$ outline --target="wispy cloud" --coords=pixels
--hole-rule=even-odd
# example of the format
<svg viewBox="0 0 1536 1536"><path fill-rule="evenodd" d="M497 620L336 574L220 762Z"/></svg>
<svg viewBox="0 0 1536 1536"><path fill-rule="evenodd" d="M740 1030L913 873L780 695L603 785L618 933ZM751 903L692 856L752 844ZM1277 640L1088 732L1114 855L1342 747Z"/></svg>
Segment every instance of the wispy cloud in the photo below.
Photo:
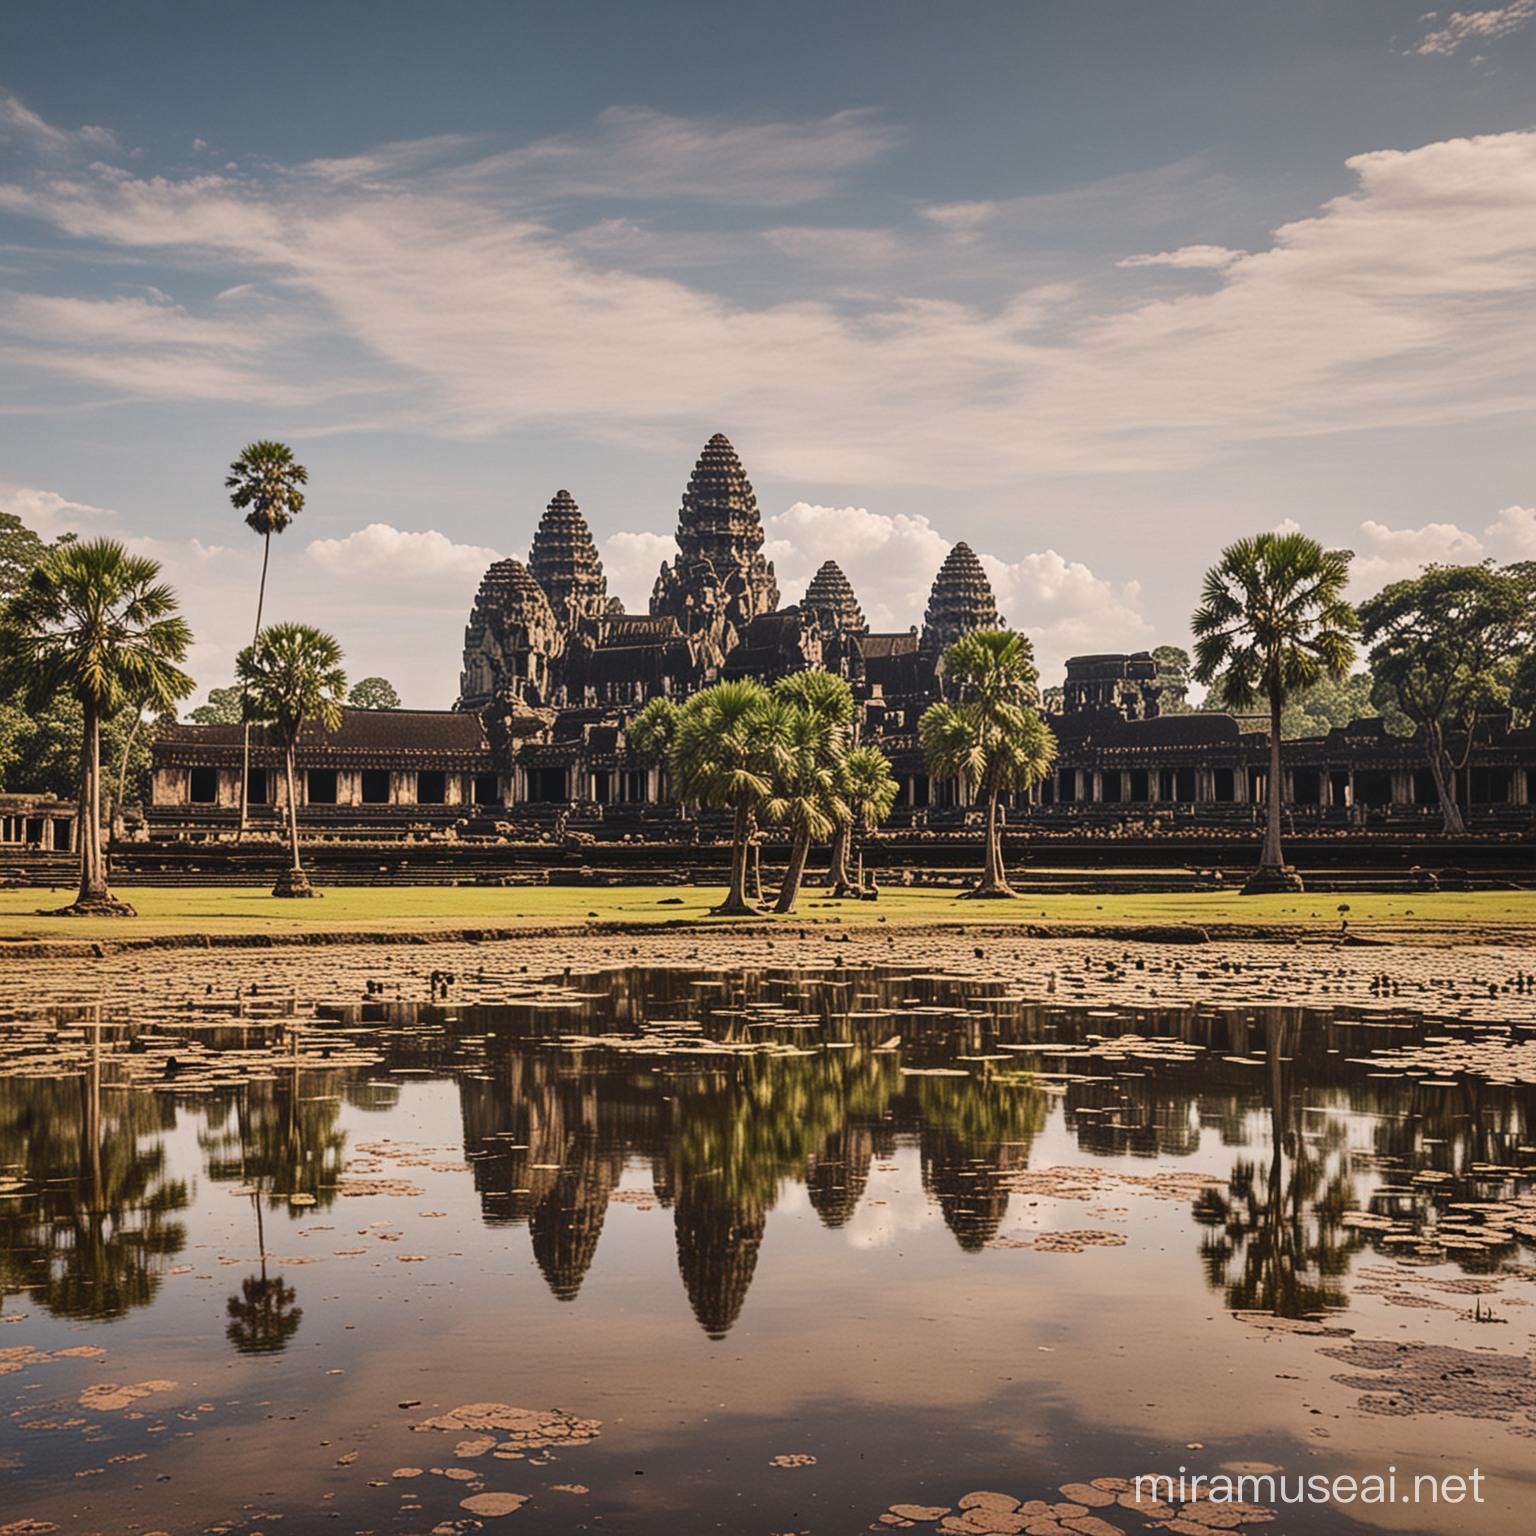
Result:
<svg viewBox="0 0 1536 1536"><path fill-rule="evenodd" d="M1452 12L1440 26L1428 32L1410 51L1420 55L1451 55L1465 43L1480 44L1495 41L1522 28L1536 18L1536 0L1512 0L1511 5L1470 12ZM1441 21L1439 14L1431 11L1422 19L1427 22Z"/></svg>
<svg viewBox="0 0 1536 1536"><path fill-rule="evenodd" d="M524 195L652 201L698 201L744 207L783 207L825 198L836 191L848 174L882 156L898 142L898 134L865 110L848 110L817 120L743 123L707 118L681 118L642 107L613 107L602 113L591 130L548 138L489 158L462 173L465 183L503 181Z"/></svg>
<svg viewBox="0 0 1536 1536"><path fill-rule="evenodd" d="M101 127L83 126L74 130L65 130L49 124L9 93L0 92L0 142L15 143L20 142L49 157L75 157L83 153L93 156L121 154L121 147L112 131Z"/></svg>
<svg viewBox="0 0 1536 1536"><path fill-rule="evenodd" d="M1241 259L1247 253L1212 245L1196 245L1156 254L1138 254L1121 259L1117 264L1121 268L1153 267L1160 266L1173 268L1223 270Z"/></svg>
<svg viewBox="0 0 1536 1536"><path fill-rule="evenodd" d="M686 121L626 108L592 130L438 172L400 145L361 161L176 180L96 167L58 174L40 161L31 180L0 187L0 206L42 222L119 265L134 253L234 291L264 294L264 309L191 300L158 275L164 297L18 295L0 314L0 331L29 365L66 369L127 393L208 395L323 399L368 388L424 429L486 435L545 425L607 438L714 420L750 424L757 470L830 483L1000 484L1024 474L1160 470L1211 461L1248 442L1509 416L1536 405L1535 287L1536 133L1511 133L1362 155L1348 162L1356 187L1249 253L1196 242L1115 258L1071 283L1006 283L986 302L920 285L843 305L823 270L782 301L746 303L674 273L625 267L620 246L605 256L531 211L519 195L610 196L619 180L638 195L760 205L812 196L877 155L891 136L858 113L805 125ZM888 254L894 270L947 228L1016 227L1017 209L960 204L965 211L822 239L776 224L742 237L812 262ZM1200 292L1135 287L1136 268L1202 269ZM1030 204L1037 220L1055 206L1107 207L1105 184ZM452 159L463 146L432 141L420 154ZM1174 199L1186 169L1155 194Z"/></svg>

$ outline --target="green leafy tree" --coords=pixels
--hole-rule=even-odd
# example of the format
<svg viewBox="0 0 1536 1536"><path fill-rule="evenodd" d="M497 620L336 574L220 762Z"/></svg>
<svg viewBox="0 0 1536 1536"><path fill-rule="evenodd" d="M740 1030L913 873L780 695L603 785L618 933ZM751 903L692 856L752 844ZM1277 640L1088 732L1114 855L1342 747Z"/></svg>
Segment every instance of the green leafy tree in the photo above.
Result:
<svg viewBox="0 0 1536 1536"><path fill-rule="evenodd" d="M1004 866L998 800L1002 793L1027 791L1046 777L1056 756L1056 740L1033 706L1039 678L1028 639L1008 630L980 630L964 636L945 651L942 664L946 685L957 690L958 702L940 701L930 706L918 722L928 772L936 778L959 778L986 802L984 869L980 884L970 893L978 897L1013 897Z"/></svg>
<svg viewBox="0 0 1536 1536"><path fill-rule="evenodd" d="M361 680L352 688L347 701L354 708L374 710L394 710L402 707L399 695L391 684L383 677L373 676Z"/></svg>
<svg viewBox="0 0 1536 1536"><path fill-rule="evenodd" d="M1376 682L1374 697L1397 706L1418 728L1437 793L1446 835L1465 833L1466 824L1454 792L1456 772L1464 769L1473 747L1479 715L1509 708L1519 655L1528 651L1529 613L1525 590L1518 574L1477 565L1452 567L1429 566L1419 577L1394 583L1361 605L1360 616ZM1448 736L1461 735L1460 756L1453 756Z"/></svg>
<svg viewBox="0 0 1536 1536"><path fill-rule="evenodd" d="M1343 595L1351 556L1348 551L1324 551L1317 542L1299 533L1264 533L1233 543L1205 576L1201 603L1190 623L1197 642L1193 676L1206 685L1222 675L1222 701L1235 710L1248 710L1261 698L1268 702L1271 720L1266 826L1259 868L1244 887L1246 891L1297 889L1300 882L1284 869L1280 835L1282 791L1280 745L1286 698L1314 686L1323 676L1342 681L1354 660L1358 617Z"/></svg>
<svg viewBox="0 0 1536 1536"><path fill-rule="evenodd" d="M253 718L274 723L284 748L291 863L274 887L273 896L306 897L316 895L302 868L298 832L296 781L296 751L303 724L312 721L327 732L338 729L347 686L339 643L332 636L307 625L290 623L271 626L259 635L256 644L240 652L235 670L246 691L247 709Z"/></svg>
<svg viewBox="0 0 1536 1536"><path fill-rule="evenodd" d="M1183 714L1193 712L1187 698L1192 664L1189 653L1181 647L1162 645L1154 648L1152 654L1158 665L1158 679L1163 688L1158 702L1161 714Z"/></svg>
<svg viewBox="0 0 1536 1536"><path fill-rule="evenodd" d="M669 754L675 735L680 708L669 696L659 695L650 699L630 720L626 728L626 739L637 749L651 756L664 758Z"/></svg>
<svg viewBox="0 0 1536 1536"><path fill-rule="evenodd" d="M889 761L879 749L870 745L851 748L840 764L839 797L848 808L849 818L839 825L834 836L828 885L835 894L845 894L854 889L847 866L854 828L867 829L883 820L890 814L899 792L899 786L892 773Z"/></svg>
<svg viewBox="0 0 1536 1536"><path fill-rule="evenodd" d="M52 549L74 541L74 534L66 534L53 544L48 544L14 513L0 512L0 603L6 602L17 593L31 569L42 561Z"/></svg>
<svg viewBox="0 0 1536 1536"><path fill-rule="evenodd" d="M261 635L265 584L269 562L271 535L283 532L303 507L306 500L300 487L307 483L307 470L295 460L291 450L284 444L269 440L253 441L231 465L225 484L235 510L246 512L245 523L265 540L252 645L258 644ZM239 829L242 837L247 828L250 751L250 726L247 720L243 737Z"/></svg>
<svg viewBox="0 0 1536 1536"><path fill-rule="evenodd" d="M77 902L65 912L132 914L132 908L115 901L108 890L101 822L101 724L131 701L162 712L192 691L194 681L175 664L184 659L192 637L171 589L158 581L158 563L129 553L113 540L61 546L31 570L21 588L0 614L0 678L23 690L28 707L41 707L60 693L72 697L82 710L77 838L80 852L80 887Z"/></svg>
<svg viewBox="0 0 1536 1536"><path fill-rule="evenodd" d="M1416 727L1377 686L1374 675L1367 669L1337 680L1325 676L1305 692L1287 697L1282 712L1281 739L1287 741L1327 735L1330 730L1346 728L1358 720L1382 718L1388 731L1399 736L1413 736ZM1224 695L1225 673L1215 676L1199 712L1225 713Z"/></svg>
<svg viewBox="0 0 1536 1536"><path fill-rule="evenodd" d="M242 707L243 691L237 684L227 687L210 689L206 703L190 711L188 718L191 722L203 725L236 724L242 723L244 717Z"/></svg>

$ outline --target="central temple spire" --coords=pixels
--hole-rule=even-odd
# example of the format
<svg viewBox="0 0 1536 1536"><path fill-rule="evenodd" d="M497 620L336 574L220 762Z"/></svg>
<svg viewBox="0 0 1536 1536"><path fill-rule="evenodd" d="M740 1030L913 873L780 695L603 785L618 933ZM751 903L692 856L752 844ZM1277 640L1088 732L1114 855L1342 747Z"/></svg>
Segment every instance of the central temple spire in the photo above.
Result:
<svg viewBox="0 0 1536 1536"><path fill-rule="evenodd" d="M676 618L684 633L699 640L706 665L718 667L755 617L775 611L780 597L772 564L761 555L764 535L755 496L731 442L722 433L711 437L699 458L682 499L676 539L680 554L674 562L664 563L651 594L651 614Z"/></svg>
<svg viewBox="0 0 1536 1536"><path fill-rule="evenodd" d="M676 539L685 560L709 559L722 574L726 567L747 565L761 549L764 539L756 497L733 447L725 436L717 433L710 439L699 458L682 499Z"/></svg>

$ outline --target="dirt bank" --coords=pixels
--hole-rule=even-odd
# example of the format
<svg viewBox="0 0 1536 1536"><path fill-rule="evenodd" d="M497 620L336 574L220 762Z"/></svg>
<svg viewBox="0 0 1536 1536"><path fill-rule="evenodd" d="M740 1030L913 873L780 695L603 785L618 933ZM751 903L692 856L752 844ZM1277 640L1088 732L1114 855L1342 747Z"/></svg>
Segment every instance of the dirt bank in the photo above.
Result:
<svg viewBox="0 0 1536 1536"><path fill-rule="evenodd" d="M1307 1005L1342 1010L1410 1011L1481 1020L1536 1024L1536 945L1530 932L1456 930L1456 943L1339 944L1337 931L1210 933L1205 942L1154 942L1123 931L1040 937L1016 928L948 930L844 927L622 932L567 929L535 934L477 930L474 937L442 935L339 936L259 947L223 942L196 947L122 946L112 952L59 954L64 945L29 946L39 953L7 955L0 980L0 1004L13 1008L67 999L105 1002L131 1016L134 1000L281 991L309 1000L358 1000L371 995L429 1001L432 974L523 979L658 965L721 969L752 967L900 967L1001 981L1042 1002L1157 1010L1196 1004L1218 1006Z"/></svg>

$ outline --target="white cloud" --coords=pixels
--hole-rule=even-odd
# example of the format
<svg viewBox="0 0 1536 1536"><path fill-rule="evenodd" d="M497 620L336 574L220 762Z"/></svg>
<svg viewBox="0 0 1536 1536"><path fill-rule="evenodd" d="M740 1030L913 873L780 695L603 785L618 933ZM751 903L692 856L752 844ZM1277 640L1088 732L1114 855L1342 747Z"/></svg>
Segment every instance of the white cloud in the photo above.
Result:
<svg viewBox="0 0 1536 1536"><path fill-rule="evenodd" d="M852 585L872 630L901 631L921 623L932 581L951 546L923 516L886 516L861 507L830 507L800 502L765 520L764 555L774 562L785 605L799 600L817 569L828 559L835 560Z"/></svg>
<svg viewBox="0 0 1536 1536"><path fill-rule="evenodd" d="M932 583L952 545L924 517L888 516L860 507L831 508L801 502L766 520L764 554L774 561L785 605L797 601L823 561L834 559L849 580L873 631L899 632L922 624ZM1142 648L1153 632L1139 610L1140 588L1134 583L1115 585L1094 575L1088 567L1049 550L1011 562L978 550L1003 618L1031 639L1042 674L1048 681L1061 671L1066 657L1088 651Z"/></svg>
<svg viewBox="0 0 1536 1536"><path fill-rule="evenodd" d="M93 156L120 153L121 149L114 135L102 127L84 126L76 130L63 130L47 123L9 93L0 91L0 142L26 142L38 151L51 157L74 156L85 153Z"/></svg>
<svg viewBox="0 0 1536 1536"><path fill-rule="evenodd" d="M14 485L0 484L0 510L13 515L47 543L65 533L74 533L83 539L116 534L117 529L100 527L102 520L113 519L116 514L109 510L69 500L55 492Z"/></svg>
<svg viewBox="0 0 1536 1536"><path fill-rule="evenodd" d="M1480 43L1497 40L1522 28L1536 17L1536 0L1514 0L1511 4L1498 8L1469 12L1454 12L1445 20L1445 25L1426 34L1411 51L1420 55L1450 55L1466 42ZM1428 21L1440 19L1432 12L1421 19Z"/></svg>
<svg viewBox="0 0 1536 1536"><path fill-rule="evenodd" d="M1452 523L1431 523L1417 529L1393 529L1372 519L1361 524L1360 535L1350 571L1350 595L1353 600L1363 600L1390 583L1417 576L1426 564L1452 565L1477 563L1485 554L1484 544L1473 534Z"/></svg>
<svg viewBox="0 0 1536 1536"><path fill-rule="evenodd" d="M1063 674L1065 660L1073 655L1146 649L1153 641L1153 628L1141 614L1139 583L1114 584L1095 575L1084 563L1066 560L1052 548L1011 563L983 553L980 558L1000 607L1010 626L1031 638L1044 687Z"/></svg>
<svg viewBox="0 0 1536 1536"><path fill-rule="evenodd" d="M1536 508L1528 508L1512 505L1501 510L1493 523L1484 530L1485 536L1496 551L1496 557L1510 560L1536 558Z"/></svg>
<svg viewBox="0 0 1536 1536"><path fill-rule="evenodd" d="M969 236L996 218L1001 205L997 201L977 200L951 203L926 205L920 209L921 216L953 235Z"/></svg>
<svg viewBox="0 0 1536 1536"><path fill-rule="evenodd" d="M1221 270L1242 259L1247 253L1213 245L1191 245L1168 252L1130 256L1119 261L1117 265L1122 268L1154 267L1159 266L1186 269L1200 269Z"/></svg>
<svg viewBox="0 0 1536 1536"><path fill-rule="evenodd" d="M610 595L620 597L629 613L648 613L650 594L662 564L675 558L678 552L674 537L648 533L618 532L602 542L599 552Z"/></svg>
<svg viewBox="0 0 1536 1536"><path fill-rule="evenodd" d="M457 599L469 582L471 595L484 570L500 556L489 548L456 543L437 530L407 531L374 522L342 539L313 540L305 550L306 557L327 575L366 584L377 593L380 584L408 589L417 594L417 606L427 606L422 600L450 594Z"/></svg>

